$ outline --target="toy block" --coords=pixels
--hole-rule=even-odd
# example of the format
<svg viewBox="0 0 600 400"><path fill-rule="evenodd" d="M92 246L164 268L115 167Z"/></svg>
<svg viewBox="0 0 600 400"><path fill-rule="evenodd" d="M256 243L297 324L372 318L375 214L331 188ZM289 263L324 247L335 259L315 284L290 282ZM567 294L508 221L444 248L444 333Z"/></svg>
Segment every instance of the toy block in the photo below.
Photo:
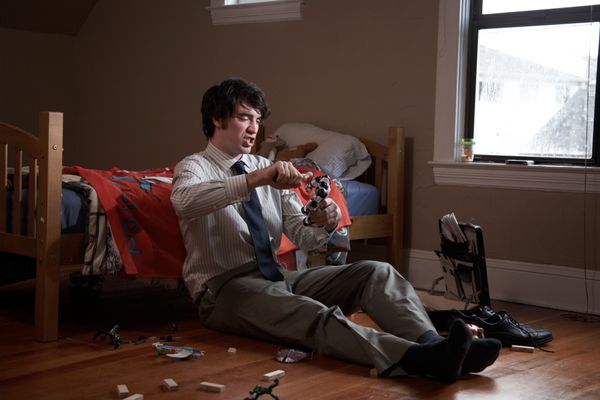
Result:
<svg viewBox="0 0 600 400"><path fill-rule="evenodd" d="M281 370L276 370L271 372L263 374L263 381L267 381L276 379L284 376L285 375L285 371Z"/></svg>
<svg viewBox="0 0 600 400"><path fill-rule="evenodd" d="M200 383L200 389L207 391L214 392L223 392L225 389L225 385L214 383L204 381Z"/></svg>
<svg viewBox="0 0 600 400"><path fill-rule="evenodd" d="M126 384L120 384L118 385L117 386L117 393L120 398L123 398L128 396L129 394L129 390Z"/></svg>
<svg viewBox="0 0 600 400"><path fill-rule="evenodd" d="M236 353L237 351L237 349L233 347L231 347L227 349L228 353Z"/></svg>
<svg viewBox="0 0 600 400"><path fill-rule="evenodd" d="M170 391L174 391L178 389L178 385L174 380L170 378L167 378L163 380L163 386L166 390Z"/></svg>
<svg viewBox="0 0 600 400"><path fill-rule="evenodd" d="M145 397L141 394L134 394L124 399L125 400L143 400L144 398Z"/></svg>
<svg viewBox="0 0 600 400"><path fill-rule="evenodd" d="M512 351L524 352L533 353L534 351L534 347L530 346L512 345L511 348Z"/></svg>

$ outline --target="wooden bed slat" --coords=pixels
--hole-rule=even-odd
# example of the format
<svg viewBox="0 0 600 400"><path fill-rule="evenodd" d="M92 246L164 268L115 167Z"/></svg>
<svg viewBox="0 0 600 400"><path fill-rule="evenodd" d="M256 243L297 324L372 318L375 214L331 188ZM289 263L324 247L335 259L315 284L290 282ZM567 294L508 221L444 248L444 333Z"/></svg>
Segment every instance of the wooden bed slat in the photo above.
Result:
<svg viewBox="0 0 600 400"><path fill-rule="evenodd" d="M13 153L14 171L13 180L12 207L12 233L21 234L21 216L23 199L22 198L22 181L23 171L22 167L23 159L23 151L17 148L13 148Z"/></svg>
<svg viewBox="0 0 600 400"><path fill-rule="evenodd" d="M7 233L0 233L0 251L8 252L20 255L31 257L36 257L36 238L13 234Z"/></svg>
<svg viewBox="0 0 600 400"><path fill-rule="evenodd" d="M37 195L37 186L38 166L36 157L30 160L30 169L28 177L28 188L27 231L27 235L31 237L36 237L36 229L35 218L31 217L35 215Z"/></svg>
<svg viewBox="0 0 600 400"><path fill-rule="evenodd" d="M0 210L3 210L0 213L0 232L6 232L7 214L4 210L7 210L7 197L8 175L8 147L7 143L0 142Z"/></svg>
<svg viewBox="0 0 600 400"><path fill-rule="evenodd" d="M352 224L349 229L349 235L352 240L360 240L364 239L386 237L392 235L393 231L393 216L388 214L378 214L380 215L357 216L351 217Z"/></svg>

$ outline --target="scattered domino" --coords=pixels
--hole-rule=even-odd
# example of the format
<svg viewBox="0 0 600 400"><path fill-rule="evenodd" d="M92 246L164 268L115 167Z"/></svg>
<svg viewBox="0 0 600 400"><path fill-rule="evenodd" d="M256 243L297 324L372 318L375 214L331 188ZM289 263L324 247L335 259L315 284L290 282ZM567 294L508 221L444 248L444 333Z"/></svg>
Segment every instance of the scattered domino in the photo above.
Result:
<svg viewBox="0 0 600 400"><path fill-rule="evenodd" d="M267 381L276 379L284 376L285 375L285 371L283 370L276 370L271 372L263 374L263 381Z"/></svg>
<svg viewBox="0 0 600 400"><path fill-rule="evenodd" d="M126 384L120 384L118 385L117 386L117 393L120 398L123 398L128 396L129 394L129 390Z"/></svg>
<svg viewBox="0 0 600 400"><path fill-rule="evenodd" d="M524 352L533 353L534 351L534 347L530 346L512 345L511 348L512 351Z"/></svg>
<svg viewBox="0 0 600 400"><path fill-rule="evenodd" d="M225 385L214 383L204 381L200 383L200 389L207 391L214 392L223 392L225 389Z"/></svg>
<svg viewBox="0 0 600 400"><path fill-rule="evenodd" d="M178 385L173 379L169 378L163 380L163 386L166 390L170 391L174 391L178 389Z"/></svg>
<svg viewBox="0 0 600 400"><path fill-rule="evenodd" d="M145 397L141 394L134 394L124 399L125 400L143 400L144 398Z"/></svg>
<svg viewBox="0 0 600 400"><path fill-rule="evenodd" d="M230 353L236 353L237 351L237 349L233 347L229 347L227 351Z"/></svg>

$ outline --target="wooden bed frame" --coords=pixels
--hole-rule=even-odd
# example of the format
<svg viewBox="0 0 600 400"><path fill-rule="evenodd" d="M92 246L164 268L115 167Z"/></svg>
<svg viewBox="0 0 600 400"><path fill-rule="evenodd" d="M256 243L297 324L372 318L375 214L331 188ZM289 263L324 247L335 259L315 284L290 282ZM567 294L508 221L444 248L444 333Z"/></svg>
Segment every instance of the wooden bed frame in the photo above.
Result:
<svg viewBox="0 0 600 400"><path fill-rule="evenodd" d="M6 123L0 123L0 251L36 258L35 311L35 338L40 341L55 341L58 337L58 321L60 274L60 266L82 264L84 252L84 234L61 234L60 221L61 205L63 133L63 114L56 112L40 112L38 136ZM378 238L387 238L388 261L403 273L403 250L404 144L403 128L389 128L388 145L383 145L361 138L373 158L373 164L365 175L386 196L381 196L383 213L378 215L351 217L350 240ZM26 177L28 190L26 235L21 235L21 214L23 179L15 179L20 176ZM6 232L7 222L8 185L12 174L14 185L13 195L12 232Z"/></svg>

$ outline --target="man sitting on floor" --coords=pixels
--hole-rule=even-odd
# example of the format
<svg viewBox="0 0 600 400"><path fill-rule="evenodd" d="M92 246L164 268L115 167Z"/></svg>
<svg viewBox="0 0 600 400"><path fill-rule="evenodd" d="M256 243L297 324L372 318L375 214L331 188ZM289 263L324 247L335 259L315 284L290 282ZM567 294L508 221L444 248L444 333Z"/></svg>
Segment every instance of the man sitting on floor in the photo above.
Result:
<svg viewBox="0 0 600 400"><path fill-rule="evenodd" d="M199 309L200 319L206 327L267 341L309 348L317 353L376 368L381 376L412 374L427 375L449 383L453 382L463 373L480 372L496 360L502 343L494 339L474 339L463 321L455 321L446 338L439 336L411 285L390 264L373 261L361 261L341 266L322 266L289 273L278 266L273 257L283 232L301 249L310 250L324 246L337 226L342 215L336 203L327 197L308 215L312 225L305 226L301 203L291 188L299 187L302 176L290 162L273 162L251 153L261 121L269 116L269 110L262 91L253 84L240 79L230 79L210 88L204 95L202 103L203 130L209 142L205 150L186 157L176 166L171 199L178 217L187 253L182 276ZM344 316L360 307L382 328L382 332L353 323Z"/></svg>

